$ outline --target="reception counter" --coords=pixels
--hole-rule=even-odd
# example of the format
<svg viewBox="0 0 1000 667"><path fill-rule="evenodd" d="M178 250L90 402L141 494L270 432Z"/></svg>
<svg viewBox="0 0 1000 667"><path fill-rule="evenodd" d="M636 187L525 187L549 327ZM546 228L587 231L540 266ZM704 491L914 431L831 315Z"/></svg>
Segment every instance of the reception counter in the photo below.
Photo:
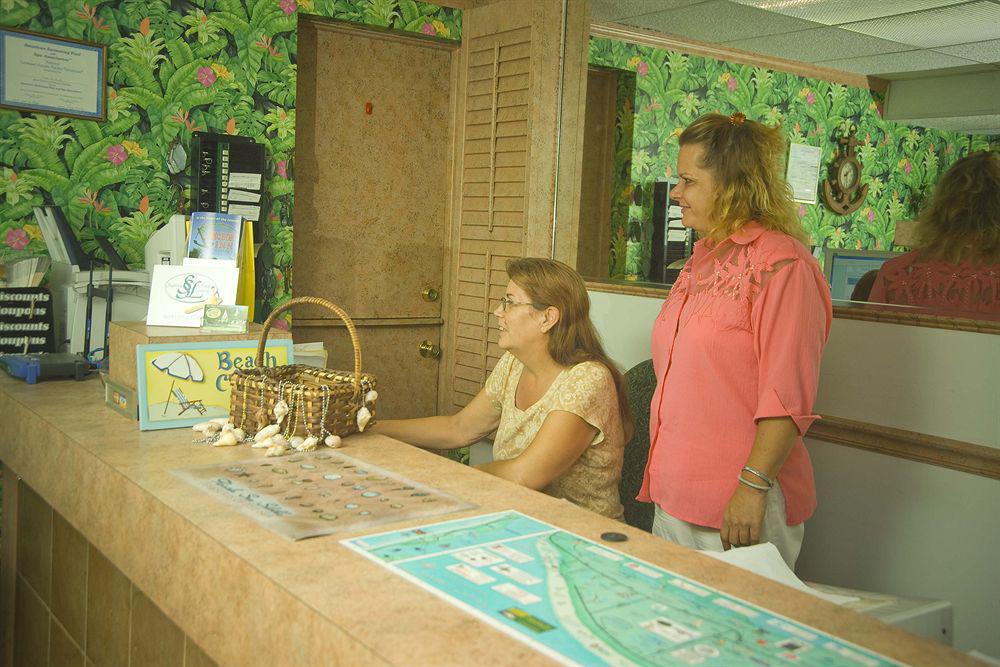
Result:
<svg viewBox="0 0 1000 667"><path fill-rule="evenodd" d="M5 623L5 664L15 653L24 664L55 664L57 656L87 657L87 664L268 665L553 665L553 660L338 543L345 533L292 542L177 478L169 470L264 456L246 447L217 448L193 444L188 430L138 432L137 424L105 407L99 380L45 382L32 386L0 376L0 460L4 462L3 609L10 611L17 596L16 627L9 613ZM598 542L605 531L625 532L629 539L612 547L887 656L913 665L972 664L972 660L959 653L581 509L375 433L349 437L342 452L476 504L476 509L414 522L386 524L365 532L377 532L512 508Z"/></svg>

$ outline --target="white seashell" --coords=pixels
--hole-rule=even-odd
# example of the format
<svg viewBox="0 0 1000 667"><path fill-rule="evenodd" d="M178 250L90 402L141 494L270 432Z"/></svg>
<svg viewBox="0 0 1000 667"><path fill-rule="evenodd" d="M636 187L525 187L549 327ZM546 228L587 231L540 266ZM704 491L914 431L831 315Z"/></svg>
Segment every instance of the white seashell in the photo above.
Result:
<svg viewBox="0 0 1000 667"><path fill-rule="evenodd" d="M235 426L232 422L228 422L222 426L222 432L225 433L234 430Z"/></svg>
<svg viewBox="0 0 1000 667"><path fill-rule="evenodd" d="M371 419L372 415L368 408L363 406L358 410L356 419L359 429L362 433Z"/></svg>
<svg viewBox="0 0 1000 667"><path fill-rule="evenodd" d="M268 448L264 455L268 457L281 456L285 454L289 451L288 448L281 444L277 444Z"/></svg>
<svg viewBox="0 0 1000 667"><path fill-rule="evenodd" d="M335 434L331 434L325 438L324 442L328 447L335 448L340 448L343 444L341 437Z"/></svg>
<svg viewBox="0 0 1000 667"><path fill-rule="evenodd" d="M212 444L216 447L233 446L239 444L239 442L231 430L223 433L217 441Z"/></svg>
<svg viewBox="0 0 1000 667"><path fill-rule="evenodd" d="M283 446L287 448L289 445L288 439L287 441L284 436L280 434L276 434L270 438L271 446L279 445Z"/></svg>
<svg viewBox="0 0 1000 667"><path fill-rule="evenodd" d="M273 446L272 438L269 437L259 441L254 440L251 445L252 448L264 448Z"/></svg>
<svg viewBox="0 0 1000 667"><path fill-rule="evenodd" d="M235 428L230 432L236 437L238 441L243 442L246 436L245 431L239 428Z"/></svg>
<svg viewBox="0 0 1000 667"><path fill-rule="evenodd" d="M304 440L295 450L302 452L310 451L314 451L317 447L319 441L317 437L313 436L307 436Z"/></svg>
<svg viewBox="0 0 1000 667"><path fill-rule="evenodd" d="M365 395L364 400L366 404L370 404L375 402L378 398L378 392L374 390L369 390Z"/></svg>
<svg viewBox="0 0 1000 667"><path fill-rule="evenodd" d="M221 427L230 421L228 417L223 417L219 418L214 418L209 421L211 422L217 424Z"/></svg>
<svg viewBox="0 0 1000 667"><path fill-rule="evenodd" d="M221 426L213 421L208 421L197 424L193 426L193 430L201 432L207 435L215 432L219 430Z"/></svg>
<svg viewBox="0 0 1000 667"><path fill-rule="evenodd" d="M268 438L276 434L280 431L280 426L273 424L262 429L255 434L254 440L259 442Z"/></svg>
<svg viewBox="0 0 1000 667"><path fill-rule="evenodd" d="M287 404L284 400L278 400L273 407L273 413L276 419L276 424L280 425L285 417L289 412L289 408Z"/></svg>
<svg viewBox="0 0 1000 667"><path fill-rule="evenodd" d="M292 436L289 441L290 447L296 448L306 439L301 436Z"/></svg>

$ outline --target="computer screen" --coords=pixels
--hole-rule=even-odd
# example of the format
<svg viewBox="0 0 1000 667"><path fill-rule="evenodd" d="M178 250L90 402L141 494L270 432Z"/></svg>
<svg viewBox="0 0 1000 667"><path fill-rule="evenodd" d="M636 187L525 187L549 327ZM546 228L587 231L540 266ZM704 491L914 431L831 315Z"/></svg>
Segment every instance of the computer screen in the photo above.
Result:
<svg viewBox="0 0 1000 667"><path fill-rule="evenodd" d="M861 277L870 271L879 269L885 261L897 255L897 253L886 251L838 249L827 248L825 252L824 265L824 271L831 288L832 299L849 300L854 289Z"/></svg>

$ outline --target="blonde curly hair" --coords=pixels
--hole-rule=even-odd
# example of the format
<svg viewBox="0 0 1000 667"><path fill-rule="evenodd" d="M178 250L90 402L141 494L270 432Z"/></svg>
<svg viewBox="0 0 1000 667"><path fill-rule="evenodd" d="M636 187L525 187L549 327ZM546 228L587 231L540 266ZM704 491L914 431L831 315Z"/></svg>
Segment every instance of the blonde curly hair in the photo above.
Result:
<svg viewBox="0 0 1000 667"><path fill-rule="evenodd" d="M797 239L807 246L811 243L797 215L790 189L784 177L784 166L787 144L779 126L772 128L756 121L748 120L740 113L727 116L711 112L696 119L679 136L680 145L700 145L703 149L700 167L711 171L715 183L716 197L713 203L712 218L715 223L707 236L714 242L720 242L754 220L765 228L781 232Z"/></svg>
<svg viewBox="0 0 1000 667"><path fill-rule="evenodd" d="M963 261L1000 262L1000 153L993 151L981 151L967 156L955 162L939 180L931 200L920 213L915 232L916 238L915 245L923 258L956 263Z"/></svg>

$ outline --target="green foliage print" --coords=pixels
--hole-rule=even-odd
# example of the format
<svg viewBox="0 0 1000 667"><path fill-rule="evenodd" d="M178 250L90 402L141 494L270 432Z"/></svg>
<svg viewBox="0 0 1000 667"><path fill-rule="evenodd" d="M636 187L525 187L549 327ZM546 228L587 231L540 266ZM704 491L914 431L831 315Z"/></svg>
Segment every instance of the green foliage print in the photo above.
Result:
<svg viewBox="0 0 1000 667"><path fill-rule="evenodd" d="M63 209L88 251L100 253L94 241L95 232L107 233L130 266L142 267L145 244L150 235L188 200L189 180L185 174L171 175L166 166L168 151L175 140L188 147L192 132L202 130L249 136L266 147L268 163L265 185L271 200L258 276L257 313L260 318L291 297L296 88L297 20L303 13L458 40L461 35L461 11L411 0L1 0L0 24L41 33L76 38L108 45L108 111L105 123L0 109L0 261L46 252L40 230L34 222L32 208L49 200Z"/></svg>
<svg viewBox="0 0 1000 667"><path fill-rule="evenodd" d="M628 174L628 183L615 181L610 220L612 238L609 262L612 277L645 280L649 274L652 231L652 194L654 182L672 178L679 150L678 137L684 127L701 114L715 111L728 114L741 110L748 118L772 125L781 124L790 141L822 147L822 165L830 164L836 148L835 139L852 126L857 127L858 155L863 165L862 182L870 185L867 199L859 210L848 216L838 216L820 203L798 206L799 217L816 245L865 249L892 249L896 221L916 216L940 175L956 160L972 151L991 148L990 137L911 127L884 120L880 112L882 100L870 91L831 82L635 44L595 37L590 40L590 65L621 70L635 94L620 100L616 120L614 175ZM626 192L627 209L620 198ZM993 137L992 149L999 147Z"/></svg>

